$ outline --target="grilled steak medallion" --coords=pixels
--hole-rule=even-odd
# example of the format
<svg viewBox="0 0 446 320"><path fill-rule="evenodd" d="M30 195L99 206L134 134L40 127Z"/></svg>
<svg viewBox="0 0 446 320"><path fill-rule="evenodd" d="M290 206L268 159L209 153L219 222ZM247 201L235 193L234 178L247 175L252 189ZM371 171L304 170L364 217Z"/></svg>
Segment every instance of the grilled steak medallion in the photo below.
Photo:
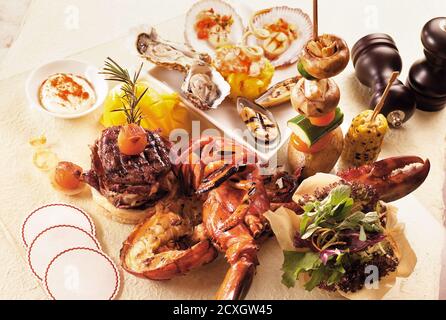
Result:
<svg viewBox="0 0 446 320"><path fill-rule="evenodd" d="M117 142L120 127L112 127L104 130L101 136L92 147L92 166L91 170L84 174L84 180L98 191L112 203L115 207L123 209L145 209L154 205L155 202L168 194L170 189L168 176L171 174L171 167L169 159L169 149L168 142L163 140L156 132L147 131L148 143L145 150L141 154L134 156L129 156L122 154L119 150Z"/></svg>

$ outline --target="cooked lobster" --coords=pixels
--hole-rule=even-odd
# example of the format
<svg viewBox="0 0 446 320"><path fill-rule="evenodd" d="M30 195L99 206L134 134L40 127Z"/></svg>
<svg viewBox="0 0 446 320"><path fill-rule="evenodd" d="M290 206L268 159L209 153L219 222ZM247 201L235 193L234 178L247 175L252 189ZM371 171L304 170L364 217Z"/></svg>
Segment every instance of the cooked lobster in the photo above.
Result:
<svg viewBox="0 0 446 320"><path fill-rule="evenodd" d="M297 177L281 173L273 177L260 175L260 167L254 155L240 145L220 138L205 137L191 143L189 148L175 159L173 167L184 194L178 203L179 208L175 214L169 210L163 210L137 227L124 244L121 253L122 266L132 274L154 280L166 280L210 262L216 258L217 251L224 252L230 268L216 295L216 299L240 299L244 298L250 286L258 264L257 253L261 241L269 232L269 226L263 214L270 209L282 205L292 208L299 212L300 208L290 200L297 186ZM416 157L402 157L382 160L373 165L349 170L340 174L344 180L355 181L375 187L383 200L392 201L413 191L424 181L429 171L429 162ZM202 205L202 214L197 214L187 206L199 200ZM280 179L280 187L275 183ZM193 201L187 201L188 197L192 197Z"/></svg>

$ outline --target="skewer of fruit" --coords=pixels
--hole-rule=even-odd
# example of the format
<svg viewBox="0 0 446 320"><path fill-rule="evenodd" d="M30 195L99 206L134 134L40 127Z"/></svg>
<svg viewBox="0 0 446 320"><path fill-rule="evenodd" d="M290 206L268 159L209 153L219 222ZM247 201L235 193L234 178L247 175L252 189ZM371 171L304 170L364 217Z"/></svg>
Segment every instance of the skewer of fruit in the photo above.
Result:
<svg viewBox="0 0 446 320"><path fill-rule="evenodd" d="M391 77L381 99L373 111L371 110L367 110L361 113L353 119L352 123L345 137L345 146L342 155L342 159L347 165L356 167L366 164L372 163L376 161L380 152L384 137L389 128L388 123L385 116L380 113L384 105L390 91L391 86L398 76L400 72L394 72Z"/></svg>
<svg viewBox="0 0 446 320"><path fill-rule="evenodd" d="M303 78L291 90L291 102L294 108L299 115L288 121L288 127L293 131L288 148L288 159L293 171L302 168L302 177L307 177L319 172L330 172L333 168L341 154L343 146L343 134L339 127L343 121L344 115L338 106L340 99L340 92L338 86L331 78L344 70L348 63L350 54L346 42L335 35L317 35L317 1L315 1L314 16L314 38L305 45L303 53L298 63L298 69Z"/></svg>

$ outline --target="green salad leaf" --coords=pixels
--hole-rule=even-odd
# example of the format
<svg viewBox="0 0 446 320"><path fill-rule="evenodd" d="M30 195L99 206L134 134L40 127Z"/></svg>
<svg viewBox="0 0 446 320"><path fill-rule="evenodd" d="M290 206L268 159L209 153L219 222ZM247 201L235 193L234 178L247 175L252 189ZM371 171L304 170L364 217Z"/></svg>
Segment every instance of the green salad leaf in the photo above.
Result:
<svg viewBox="0 0 446 320"><path fill-rule="evenodd" d="M312 252L307 252L305 253L289 251L284 251L284 261L282 269L283 270L282 283L289 288L294 286L296 280L301 272L306 272L317 269L322 263L319 257L319 254Z"/></svg>
<svg viewBox="0 0 446 320"><path fill-rule="evenodd" d="M305 205L300 225L300 234L302 239L309 239L318 230L322 228L328 228L336 231L349 230L359 231L361 234L361 241L366 241L366 232L382 232L383 229L381 225L380 218L377 212L372 212L365 214L359 211L352 212L354 201L351 197L351 187L347 185L339 185L332 189L327 197L323 200L310 202Z"/></svg>
<svg viewBox="0 0 446 320"><path fill-rule="evenodd" d="M319 254L314 252L309 252L301 253L303 252L284 251L284 261L282 269L283 273L282 278L282 283L289 288L294 287L297 279L302 272L308 272L310 276L310 280L305 285L306 290L310 291L317 287L320 283L324 281L329 285L339 282L345 272L343 265L344 254L342 253L337 256L333 264L329 265L324 265L321 260Z"/></svg>
<svg viewBox="0 0 446 320"><path fill-rule="evenodd" d="M326 227L326 224L332 224L342 220L349 214L354 203L353 199L350 197L351 193L351 188L347 185L339 185L332 189L329 194L324 200L311 202L307 203L304 207L304 213L301 220L300 229L301 239L309 239L314 233L314 232L323 227Z"/></svg>
<svg viewBox="0 0 446 320"><path fill-rule="evenodd" d="M325 199L307 202L303 207L304 211L301 217L298 236L303 240L311 241L313 251L303 252L284 251L284 257L282 283L288 287L293 287L300 274L304 272L308 274L310 278L305 285L305 289L310 291L322 283L330 286L339 282L345 273L344 265L348 264L352 256L345 240L346 234L345 230L353 231L353 234L359 234L359 240L363 242L367 241L367 233L382 233L384 230L381 224L380 215L376 212L364 213L355 209L355 202L352 196L352 188L348 185L340 184L333 188Z"/></svg>

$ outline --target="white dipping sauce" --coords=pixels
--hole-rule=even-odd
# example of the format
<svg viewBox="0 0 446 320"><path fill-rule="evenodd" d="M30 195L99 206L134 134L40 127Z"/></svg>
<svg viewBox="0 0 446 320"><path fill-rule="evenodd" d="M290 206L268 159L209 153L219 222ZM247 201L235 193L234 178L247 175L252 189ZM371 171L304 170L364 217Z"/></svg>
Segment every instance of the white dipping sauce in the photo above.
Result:
<svg viewBox="0 0 446 320"><path fill-rule="evenodd" d="M79 113L87 110L95 104L96 100L96 94L94 89L90 83L85 78L71 74L66 74L61 73L50 76L41 86L39 92L39 97L42 107L51 112L55 113L66 114Z"/></svg>

